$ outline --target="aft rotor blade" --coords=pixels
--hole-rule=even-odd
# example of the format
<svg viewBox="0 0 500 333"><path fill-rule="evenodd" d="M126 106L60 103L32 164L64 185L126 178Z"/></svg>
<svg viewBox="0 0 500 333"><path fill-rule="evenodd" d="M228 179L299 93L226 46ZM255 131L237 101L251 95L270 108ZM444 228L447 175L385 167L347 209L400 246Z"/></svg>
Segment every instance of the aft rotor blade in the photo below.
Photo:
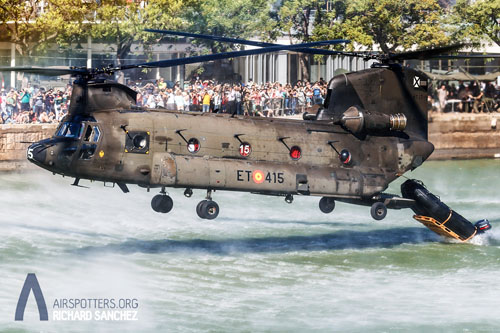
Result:
<svg viewBox="0 0 500 333"><path fill-rule="evenodd" d="M204 62L238 57L252 55L267 53L285 50L296 50L302 48L324 45L347 43L350 41L346 40L340 39L338 40L332 40L298 44L288 45L279 45L250 50L226 52L214 54L181 58L177 59L164 60L160 61L129 65L125 65L113 68L112 70L123 70L135 68L148 68L169 67L195 63L199 63Z"/></svg>
<svg viewBox="0 0 500 333"><path fill-rule="evenodd" d="M11 71L28 73L49 76L76 75L83 75L89 72L87 69L77 68L53 68L31 67L24 67L18 66L20 67L0 67L0 72L11 72Z"/></svg>
<svg viewBox="0 0 500 333"><path fill-rule="evenodd" d="M182 32L170 30L148 29L144 29L145 31L150 32L159 33L178 36L188 37L211 40L215 41L248 45L260 47L264 47L277 46L281 44L278 44L263 42L254 41L236 38L223 37L211 35L199 34L194 33ZM339 51L324 50L308 48L302 48L294 51L311 54L330 55L338 55L343 53Z"/></svg>
<svg viewBox="0 0 500 333"><path fill-rule="evenodd" d="M456 44L452 45L427 49L391 54L388 55L388 59L393 60L400 60L419 59L423 60L439 56L443 54L457 51L467 45L465 44Z"/></svg>
<svg viewBox="0 0 500 333"><path fill-rule="evenodd" d="M444 55L433 57L433 59L466 59L477 58L481 59L494 58L500 58L500 54L476 54L466 55L463 54L459 55Z"/></svg>

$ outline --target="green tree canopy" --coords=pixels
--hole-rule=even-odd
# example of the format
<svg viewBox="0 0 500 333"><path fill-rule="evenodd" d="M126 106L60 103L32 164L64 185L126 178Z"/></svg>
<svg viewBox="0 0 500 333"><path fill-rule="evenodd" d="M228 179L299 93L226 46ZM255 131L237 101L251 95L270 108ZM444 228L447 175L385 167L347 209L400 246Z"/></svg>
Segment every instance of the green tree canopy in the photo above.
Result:
<svg viewBox="0 0 500 333"><path fill-rule="evenodd" d="M193 0L151 0L143 2L130 2L126 0L102 0L100 4L96 9L95 19L92 23L90 32L92 37L109 41L116 45L117 64L121 64L131 51L131 47L134 41L141 42L145 49L158 42L162 37L152 33L144 32L144 28L163 29L177 29L187 25L182 15L185 11L187 6L192 4Z"/></svg>
<svg viewBox="0 0 500 333"><path fill-rule="evenodd" d="M436 0L354 0L350 1L342 0L334 2L334 10L326 13L321 12L314 30L314 39L319 40L323 39L342 38L350 39L353 43L347 46L351 48L357 43L371 48L373 44L377 44L383 52L394 52L398 50L407 50L414 47L425 48L446 44L450 41L441 22L444 13Z"/></svg>
<svg viewBox="0 0 500 333"><path fill-rule="evenodd" d="M242 38L250 38L262 34L266 25L269 21L268 13L272 2L271 0L200 0L186 11L186 18L189 23L187 27L190 32L229 37ZM236 45L205 40L197 40L198 44L208 47L213 53L235 49Z"/></svg>
<svg viewBox="0 0 500 333"><path fill-rule="evenodd" d="M453 36L458 39L467 39L473 41L479 41L487 37L500 46L500 1L486 0L479 0L475 1L465 0L458 0L453 9L451 20L451 24L455 29Z"/></svg>
<svg viewBox="0 0 500 333"><path fill-rule="evenodd" d="M81 0L31 0L27 1L19 0L4 0L0 2L0 39L14 43L19 54L23 56L29 56L36 50L42 50L50 44L55 42L64 43L69 37L82 32L83 22L87 17L89 5Z"/></svg>
<svg viewBox="0 0 500 333"><path fill-rule="evenodd" d="M321 12L325 2L321 0L283 0L270 14L272 21L265 26L267 34L270 39L275 39L280 36L288 36L291 44L309 42L313 36L312 30L314 18L318 18L317 14ZM310 75L307 63L307 55L299 52L299 61L301 65L302 76L305 80L309 80ZM316 16L312 15L316 12Z"/></svg>

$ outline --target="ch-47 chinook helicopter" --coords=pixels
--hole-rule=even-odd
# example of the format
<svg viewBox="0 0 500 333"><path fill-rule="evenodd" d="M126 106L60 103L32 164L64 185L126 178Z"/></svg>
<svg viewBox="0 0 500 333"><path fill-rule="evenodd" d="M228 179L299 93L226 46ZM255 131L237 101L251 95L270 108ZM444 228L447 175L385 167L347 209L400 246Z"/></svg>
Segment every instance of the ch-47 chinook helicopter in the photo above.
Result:
<svg viewBox="0 0 500 333"><path fill-rule="evenodd" d="M74 185L85 179L114 183L125 193L129 191L126 184L136 184L147 189L159 187L160 193L152 198L151 206L155 212L168 213L173 207L173 201L165 191L166 187L185 188L184 196L191 197L194 189L207 190L206 199L198 203L196 211L201 219L215 219L219 213L219 208L211 193L217 190L241 191L267 195L283 196L289 204L295 195L320 196L319 207L323 213L333 212L336 201L370 206L373 219L380 220L386 216L388 209L411 208L424 219L420 221L438 233L465 241L490 227L486 221L475 226L451 210L416 181L407 181L402 187L403 197L384 193L390 183L408 171L418 167L433 153L434 147L427 139L427 91L430 79L423 73L398 64L400 60L436 57L457 50L457 46L395 54L354 53L313 49L314 46L347 42L340 40L289 45L280 45L211 36L218 40L254 45L262 48L105 68L71 68L59 69L24 67L3 67L0 71L19 71L43 75L71 75L75 77L69 112L52 137L28 146L27 157L31 162L54 173L75 178ZM323 108L313 115L306 114L303 120L268 118L207 113L170 111L163 109L148 109L136 106L136 91L108 79L114 72L129 69L167 67L281 50L325 54L339 54L356 56L378 61L369 69L337 76L330 80ZM208 36L191 34L194 38Z"/></svg>

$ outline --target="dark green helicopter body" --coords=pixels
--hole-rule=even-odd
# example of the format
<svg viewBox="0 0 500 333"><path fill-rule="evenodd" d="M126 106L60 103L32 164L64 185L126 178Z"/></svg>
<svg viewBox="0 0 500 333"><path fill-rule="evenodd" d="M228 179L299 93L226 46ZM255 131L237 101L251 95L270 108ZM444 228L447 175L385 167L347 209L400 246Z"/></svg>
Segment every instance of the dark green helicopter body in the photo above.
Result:
<svg viewBox="0 0 500 333"><path fill-rule="evenodd" d="M393 180L407 171L419 166L433 152L433 146L427 140L427 119L423 103L416 102L427 93L425 88L412 86L415 76L422 82L427 82L424 74L402 68L403 77L391 68L375 68L336 77L330 81L325 109L309 120L296 120L222 115L206 113L180 112L135 107L135 91L114 82L86 82L82 85L75 83L69 114L61 124L53 138L29 147L28 154L30 160L52 172L81 179L88 179L116 183L126 191L126 184L137 184L144 187L180 187L190 189L229 190L288 196L299 194L322 196L350 202L369 204L382 200L380 195ZM391 116L411 121L398 127L391 123ZM198 141L198 149L190 152L189 147L192 140ZM401 97L403 93L411 94L412 103ZM241 152L242 146L251 148L246 157ZM349 161L342 159L341 152L347 152ZM294 150L298 151L299 156L291 156ZM349 113L357 112L354 117Z"/></svg>

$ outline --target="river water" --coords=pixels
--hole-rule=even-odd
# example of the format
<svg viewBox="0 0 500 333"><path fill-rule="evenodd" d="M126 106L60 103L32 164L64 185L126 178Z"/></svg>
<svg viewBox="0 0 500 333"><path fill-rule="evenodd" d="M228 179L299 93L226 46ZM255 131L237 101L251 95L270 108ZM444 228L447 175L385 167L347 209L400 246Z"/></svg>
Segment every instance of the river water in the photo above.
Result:
<svg viewBox="0 0 500 333"><path fill-rule="evenodd" d="M191 199L183 197L183 190L170 190L174 203L173 211L166 215L155 213L150 208L151 193L137 187L131 187L131 193L124 194L117 188L104 188L101 183L80 182L91 189L71 187L72 180L41 171L37 172L0 174L0 310L0 331L107 331L172 331L176 332L219 331L233 332L246 331L329 331L356 332L379 331L498 331L500 324L500 161L496 160L429 162L407 176L421 180L446 203L471 221L488 217L494 227L488 235L475 240L474 244L459 244L443 240L414 220L410 210L390 211L384 221L371 220L368 208L339 203L333 213L326 215L317 209L318 198L299 197L290 205L280 198L239 193L217 192L214 197L221 207L219 218L213 221L200 220L196 215L195 206L204 194L197 190ZM132 300L138 321L105 320L71 321L54 320L57 300L82 298ZM33 294L29 297L23 321L13 321L16 305L27 273L35 273L47 304L49 321L40 321ZM391 193L398 193L402 179L391 185Z"/></svg>

